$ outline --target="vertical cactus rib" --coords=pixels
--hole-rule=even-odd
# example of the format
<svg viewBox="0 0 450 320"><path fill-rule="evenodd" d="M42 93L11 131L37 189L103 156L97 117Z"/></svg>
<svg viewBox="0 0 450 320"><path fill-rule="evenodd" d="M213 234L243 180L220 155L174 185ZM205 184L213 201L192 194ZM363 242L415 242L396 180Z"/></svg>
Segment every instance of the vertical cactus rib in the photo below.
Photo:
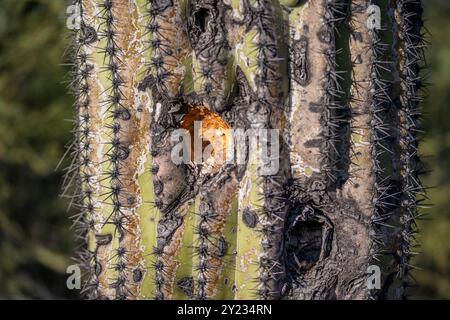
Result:
<svg viewBox="0 0 450 320"><path fill-rule="evenodd" d="M426 198L424 189L420 180L420 175L423 170L418 151L419 136L421 131L420 124L421 113L419 106L422 100L420 95L420 91L422 83L420 73L424 61L423 52L425 46L422 35L423 22L421 1L415 0L397 0L395 4L394 13L397 25L397 37L399 58L398 65L400 76L400 105L398 110L399 130L400 164L399 168L401 179L400 220L401 224L400 243L397 254L398 264L398 276L404 281L399 293L400 298L406 297L406 290L410 281L408 274L411 269L410 260L414 253L413 248L417 245L415 237L417 230L418 205Z"/></svg>
<svg viewBox="0 0 450 320"><path fill-rule="evenodd" d="M392 105L390 86L386 78L386 74L391 71L391 62L387 61L389 45L383 42L381 30L370 24L372 17L371 7L376 4L380 11L384 13L387 9L381 1L357 2L353 1L352 8L358 18L353 21L353 30L351 47L353 67L353 85L351 90L352 132L351 136L353 145L350 168L350 179L344 189L348 196L356 200L360 208L363 219L371 222L367 225L369 229L370 249L368 257L372 257L368 263L383 263L379 260L389 244L385 238L387 222L391 217L398 197L394 192L390 181L388 167L394 153L391 142L387 119L389 109ZM370 297L374 297L375 292L370 292ZM366 27L365 32L361 29Z"/></svg>
<svg viewBox="0 0 450 320"><path fill-rule="evenodd" d="M370 127L373 133L373 142L372 157L374 162L375 178L373 201L375 208L372 224L375 229L376 235L373 240L377 248L373 258L377 259L384 251L386 243L383 239L384 228L386 221L392 216L392 209L395 204L396 195L392 193L392 187L386 177L388 174L389 165L385 164L384 157L388 157L390 164L394 152L390 142L390 134L386 116L392 105L392 101L390 95L390 85L386 79L386 75L391 69L392 62L388 60L387 55L389 51L389 46L382 37L382 29L373 28L373 41L371 47L374 58L371 75L371 89L372 99L371 103L372 117ZM377 3L381 13L385 13L387 8L383 1L372 1L372 4ZM380 18L384 18L383 14Z"/></svg>
<svg viewBox="0 0 450 320"><path fill-rule="evenodd" d="M372 31L367 26L369 1L352 1L351 14L353 39L347 44L347 37L339 33L347 31L346 14L351 1L308 1L299 7L287 4L291 26L290 43L291 108L290 113L291 165L294 180L288 187L290 205L285 226L285 260L287 277L285 298L304 299L360 299L368 296L365 284L367 265L371 259L369 233L372 229L371 219L376 212L371 199L375 181L365 180L375 166L375 153L370 145L376 129L371 127L375 100L370 93L373 83L370 78L374 64ZM352 112L351 123L353 132L361 129L368 141L364 144L367 162L356 163L356 157L363 157L363 153L352 154L353 165L348 164L348 113L350 107ZM350 177L359 179L370 186L366 192L368 207L360 206L357 196L353 196L345 189L352 185L346 167L350 165ZM347 66L340 56L347 46L353 66ZM349 90L354 97L349 106L345 106L345 91ZM315 165L314 169L305 170L305 164ZM351 79L346 74L347 68L352 70ZM360 171L366 165L366 172Z"/></svg>
<svg viewBox="0 0 450 320"><path fill-rule="evenodd" d="M351 163L349 167L349 172L350 178L344 187L344 192L347 192L352 198L364 200L360 205L363 216L367 219L371 219L374 208L372 198L375 182L375 166L372 156L374 151L373 144L374 136L371 129L372 113L371 107L373 97L371 91L372 84L370 80L372 77L372 68L375 58L371 49L373 42L373 32L368 32L366 25L368 19L367 8L371 1L363 0L352 1L351 34L350 48L353 68L352 69L351 101L350 105L352 114L351 124L352 132L351 139L352 145L352 149L350 157Z"/></svg>
<svg viewBox="0 0 450 320"><path fill-rule="evenodd" d="M80 123L78 139L76 148L81 151L79 161L79 182L81 200L79 204L85 214L84 220L89 229L86 240L87 252L84 256L90 260L84 267L87 268L89 274L83 290L90 298L112 297L107 273L112 242L112 235L103 229L104 221L104 211L107 206L104 202L104 194L103 178L105 171L102 165L105 157L103 150L105 142L104 137L104 127L106 123L104 115L105 109L102 105L102 101L106 99L105 88L105 83L101 73L103 66L100 45L100 21L97 16L98 4L94 1L78 1L81 13L81 21L78 40L79 46L77 53L80 64L79 74L81 80L78 94L80 106L78 110L78 116Z"/></svg>
<svg viewBox="0 0 450 320"><path fill-rule="evenodd" d="M155 197L155 204L161 213L157 229L157 239L154 253L156 258L154 263L156 289L155 298L160 300L174 298L184 294L191 298L193 297L193 275L187 271L193 269L182 266L187 255L193 255L193 236L194 220L191 206L198 192L198 188L195 175L190 171L186 163L175 163L172 154L179 141L173 140L172 136L178 129L184 133L182 140L190 142L187 129L183 128L181 120L187 115L189 107L180 99L165 99L165 93L159 93L160 88L156 85L153 89L154 106L151 129L152 135L153 181Z"/></svg>
<svg viewBox="0 0 450 320"><path fill-rule="evenodd" d="M227 39L226 19L227 13L227 9L225 5L222 1L212 0L190 0L188 3L188 32L191 46L193 50L194 58L194 85L196 93L202 97L205 105L215 112L223 112L231 92L233 75L233 62L229 45Z"/></svg>
<svg viewBox="0 0 450 320"><path fill-rule="evenodd" d="M322 52L326 58L326 68L323 76L325 80L324 85L324 101L325 111L322 116L325 127L324 138L325 140L322 146L324 153L322 161L324 171L327 176L329 182L336 182L344 178L340 165L344 156L342 153L342 132L345 132L346 118L346 108L342 103L343 88L340 86L344 79L342 74L346 72L338 70L337 55L341 53L337 45L336 35L340 26L345 19L345 3L340 0L334 0L324 2L325 11L324 16L321 18L323 25L320 37L324 43L328 43L328 47Z"/></svg>
<svg viewBox="0 0 450 320"><path fill-rule="evenodd" d="M394 86L388 78L389 73L395 68L394 62L395 56L391 51L391 46L395 43L389 34L387 36L382 29L374 31L375 38L373 48L375 59L372 76L374 98L373 102L374 118L371 123L374 134L374 153L376 176L376 181L373 198L376 212L372 218L372 224L375 234L372 238L373 244L373 253L374 261L383 271L387 280L382 290L371 290L370 299L379 298L383 295L388 294L392 274L389 266L392 261L391 251L394 242L389 235L393 233L396 219L396 209L399 199L399 195L396 189L396 148L392 138L394 134L391 128L396 121L390 118L395 111L393 98ZM380 19L389 21L385 26L389 27L390 3L383 1L377 1L381 12Z"/></svg>
<svg viewBox="0 0 450 320"><path fill-rule="evenodd" d="M368 1L353 1L351 9L351 35L350 44L352 67L351 103L352 119L351 119L353 151L351 157L351 164L349 169L352 179L364 180L368 183L362 189L357 180L355 183L358 188L355 191L363 192L365 196L362 198L367 200L366 206L371 207L371 197L374 177L372 173L373 171L373 164L370 157L372 152L371 139L371 133L368 129L370 121L370 111L367 102L370 98L369 94L370 90L367 79L370 77L373 58L370 51L369 46L371 42L369 35L366 31L366 22L368 17L365 11L368 5ZM362 174L355 174L360 171ZM366 137L366 141L362 140Z"/></svg>
<svg viewBox="0 0 450 320"><path fill-rule="evenodd" d="M204 107L189 107L181 123L181 127L190 133L191 148L191 159L194 165L190 165L196 177L196 184L200 184L199 193L199 206L195 234L194 246L196 255L194 259L194 278L197 284L195 291L195 297L202 300L212 298L218 295L221 288L220 281L224 280L222 276L226 260L233 260L228 253L228 244L235 242L233 238L235 233L225 232L227 221L233 217L232 200L237 188L237 181L233 166L226 163L230 149L232 137L229 124L217 114ZM208 158L204 158L207 150L211 153ZM197 159L200 152L203 159Z"/></svg>
<svg viewBox="0 0 450 320"><path fill-rule="evenodd" d="M188 55L189 51L189 43L183 18L185 15L185 0L162 1L154 0L148 0L150 8L150 21L148 28L152 36L151 41L151 46L153 53L151 65L157 88L161 94L169 98L174 98L179 96L183 90L183 81L186 71L184 62Z"/></svg>
<svg viewBox="0 0 450 320"><path fill-rule="evenodd" d="M235 279L236 257L237 228L238 208L238 204L237 199L238 195L237 190L234 190L230 200L231 204L230 212L224 227L223 234L223 241L217 242L221 245L220 249L222 253L225 252L221 268L221 271L218 278L216 292L212 299L219 300L230 300L234 299L235 293Z"/></svg>
<svg viewBox="0 0 450 320"><path fill-rule="evenodd" d="M75 138L73 149L73 161L66 174L63 184L64 191L62 196L68 196L67 193L71 186L74 185L74 196L69 196L79 212L74 217L75 229L80 245L77 259L84 269L89 271L82 291L90 298L95 298L98 281L95 273L90 271L95 263L93 250L88 241L95 227L94 206L95 196L94 191L96 175L98 176L92 164L95 149L93 137L99 128L91 125L95 119L91 102L97 98L90 90L92 82L91 78L95 75L89 54L92 44L97 41L95 32L89 32L86 14L81 1L77 0L72 3L79 7L81 16L80 23L80 28L75 30L74 39L75 52L73 57L74 67L74 88L76 100L75 104L77 115L74 132Z"/></svg>
<svg viewBox="0 0 450 320"><path fill-rule="evenodd" d="M113 230L107 235L111 238L112 246L108 261L110 265L107 272L111 287L114 291L114 296L109 292L105 296L109 298L126 299L137 299L140 295L140 288L146 269L141 238L141 222L138 210L143 202L138 177L145 165L149 133L147 129L150 122L150 96L139 90L139 85L144 76L145 54L145 43L141 27L142 9L135 0L125 0L115 1L105 0L100 5L99 15L102 22L101 42L105 45L103 49L104 61L103 72L110 87L106 87L107 99L102 102L106 108L104 115L106 123L104 137L108 140L105 145L105 159L103 165L106 171L103 178L104 201L106 205L103 225L105 230Z"/></svg>
<svg viewBox="0 0 450 320"><path fill-rule="evenodd" d="M141 118L142 124L141 128L146 133L145 140L141 140L142 145L140 162L137 173L137 177L140 190L140 194L141 198L138 202L137 212L140 216L141 234L141 242L144 248L145 267L146 272L142 273L142 270L137 269L133 274L135 282L142 275L142 281L140 294L140 298L145 299L153 298L155 290L155 273L152 267L155 263L155 257L152 253L157 241L156 237L157 231L157 226L160 216L160 212L155 203L155 187L153 183L153 161L151 145L151 131L149 130L152 124L152 118L154 103L150 89L149 91L151 71L147 69L148 63L151 59L152 55L152 41L148 27L150 19L148 1L146 0L139 0L136 2L139 12L139 31L142 38L141 49L141 54L145 62L140 67L140 73L138 76L139 83L137 87L138 96L141 97L137 110L146 116Z"/></svg>
<svg viewBox="0 0 450 320"><path fill-rule="evenodd" d="M291 101L290 120L291 159L293 176L297 179L306 181L312 178L323 180L326 185L337 180L336 161L338 149L336 145L339 139L338 135L340 127L339 111L343 109L339 102L340 90L339 81L341 77L337 70L336 59L336 46L335 33L337 26L344 16L341 1L313 0L306 3L302 6L294 7L289 14L290 26L290 66L291 88L290 97Z"/></svg>
<svg viewBox="0 0 450 320"><path fill-rule="evenodd" d="M284 280L284 267L280 260L282 249L283 236L281 230L283 229L286 206L283 188L287 178L286 171L287 167L284 142L276 140L283 136L286 124L284 112L286 92L282 75L287 62L282 50L284 44L281 35L283 30L277 27L276 21L281 17L278 5L275 1L256 0L250 2L244 7L253 18L253 22L247 29L248 31L243 38L242 47L236 51L238 63L242 68L253 93L253 98L248 107L246 115L250 124L250 135L257 138L250 143L249 156L246 172L241 181L240 189L238 230L236 279L236 299L248 299L255 296L264 299L278 299L281 295L281 287ZM275 159L277 164L275 172L271 172L271 159ZM242 52L247 52L247 59L238 56ZM248 219L252 220L251 226L247 225ZM278 137L275 132L280 133Z"/></svg>
<svg viewBox="0 0 450 320"><path fill-rule="evenodd" d="M172 299L176 285L180 286L179 282L181 279L176 278L178 270L184 262L180 259L186 256L181 253L186 246L192 246L192 243L186 243L185 234L190 231L186 229L190 227L187 222L189 210L192 201L188 201L176 210L171 212L171 215L166 214L162 214L161 218L158 224L158 232L157 245L155 252L157 259L154 266L156 274L156 289L155 298L159 300L168 299Z"/></svg>
<svg viewBox="0 0 450 320"><path fill-rule="evenodd" d="M154 249L155 259L154 269L155 273L155 298L159 300L171 298L177 281L176 275L182 261L178 260L181 251L186 244L192 247L192 243L185 244L184 239L187 226L187 214L196 194L193 177L189 175L185 167L174 163L171 157L171 152L175 145L171 138L171 134L175 129L171 124L176 116L169 112L174 105L162 100L158 92L154 89L153 94L155 102L152 118L152 132L151 145L153 160L152 168L155 199L155 206L160 210L160 217L158 223L156 245Z"/></svg>
<svg viewBox="0 0 450 320"><path fill-rule="evenodd" d="M282 295L282 287L285 280L285 266L281 260L283 249L284 236L282 232L284 226L287 209L286 195L284 189L290 176L288 172L289 162L287 155L287 149L284 139L287 123L285 116L286 105L285 100L287 96L286 89L286 78L282 76L287 72L287 52L282 52L286 45L283 40L284 30L279 20L281 16L278 1L260 0L256 2L256 12L259 35L258 44L258 72L256 78L257 110L248 109L257 116L257 121L250 120L251 125L256 128L260 125L258 118L262 120L267 113L267 122L263 128L271 130L266 134L262 136L261 142L264 154L261 160L263 166L260 170L274 169L272 160L277 161L276 170L258 173L262 182L262 192L259 196L264 200L262 209L264 215L260 221L262 236L261 244L263 251L259 259L259 287L258 294L263 299L279 299Z"/></svg>
<svg viewBox="0 0 450 320"><path fill-rule="evenodd" d="M242 300L258 297L257 292L259 281L259 272L258 268L262 253L261 223L260 222L263 218L262 208L263 204L260 197L262 187L257 175L258 165L255 156L249 158L245 174L241 179L239 187L239 195L238 199L239 207L237 232L239 236L237 239L237 247L235 279L235 299ZM254 154L258 151L254 149Z"/></svg>
<svg viewBox="0 0 450 320"><path fill-rule="evenodd" d="M224 287L223 283L224 279L222 275L227 263L234 262L232 255L229 251L229 243L234 242L235 233L229 232L226 228L227 221L232 218L233 212L233 196L237 191L237 183L235 172L226 171L226 172L205 185L200 191L199 222L197 226L197 239L196 247L198 258L198 263L196 267L197 278L196 297L201 300L210 299L220 295ZM232 297L233 293L231 290L225 296Z"/></svg>
<svg viewBox="0 0 450 320"><path fill-rule="evenodd" d="M283 37L284 33L283 24L277 21L282 18L278 2L274 0L255 0L253 12L254 16L254 21L258 35L255 43L257 60L252 67L256 67L254 80L255 82L257 98L259 102L269 104L275 108L284 110L285 106L283 100L286 96L287 87L287 82L281 73L286 72L287 60L282 51L286 45Z"/></svg>
<svg viewBox="0 0 450 320"><path fill-rule="evenodd" d="M148 1L150 21L148 27L151 37L151 43L152 57L150 65L154 81L153 93L154 101L153 119L151 129L152 133L153 179L155 198L155 204L161 213L157 229L157 239L154 253L156 257L154 265L156 290L155 299L171 299L179 283L185 288L181 280L177 278L178 271L182 263L181 258L185 256L186 246L192 247L193 243L185 243L190 237L192 225L187 223L190 206L196 194L194 178L183 165L176 165L171 158L171 153L176 143L171 140L171 135L186 112L183 102L178 100L185 89L185 77L189 72L189 41L186 28L186 1L177 0L173 1Z"/></svg>
<svg viewBox="0 0 450 320"><path fill-rule="evenodd" d="M174 258L181 263L180 264L176 271L174 282L172 295L169 298L177 300L184 299L195 299L195 271L194 273L195 265L195 227L197 222L196 219L196 212L198 212L199 204L199 199L198 195L191 204L185 217L184 218L185 230L183 234L182 245Z"/></svg>
<svg viewBox="0 0 450 320"><path fill-rule="evenodd" d="M366 267L376 259L383 248L383 244L378 227L387 218L383 210L387 202L385 188L382 184L384 173L381 164L381 155L387 150L383 143L387 135L383 122L385 111L390 99L387 90L387 85L383 77L384 70L388 69L388 64L384 60L383 52L385 46L381 40L377 29L369 24L371 17L370 7L374 2L363 0L354 0L351 5L351 34L350 47L352 66L352 84L350 89L351 99L350 105L351 113L351 147L349 171L349 178L342 188L344 196L356 202L361 220L365 222L368 234L364 238L367 242L363 246L367 260Z"/></svg>
<svg viewBox="0 0 450 320"><path fill-rule="evenodd" d="M141 188L142 201L138 209L141 221L141 229L142 244L144 247L146 272L142 274L143 279L141 289L140 298L145 299L149 299L154 298L155 287L156 283L155 274L153 267L155 264L155 257L153 254L153 249L156 245L157 224L160 217L160 213L154 202L154 188L152 176L153 175L152 168L153 160L152 160L150 147L151 143L147 143L148 149L142 160L144 162L143 171L139 172L138 180ZM141 272L136 271L137 277Z"/></svg>

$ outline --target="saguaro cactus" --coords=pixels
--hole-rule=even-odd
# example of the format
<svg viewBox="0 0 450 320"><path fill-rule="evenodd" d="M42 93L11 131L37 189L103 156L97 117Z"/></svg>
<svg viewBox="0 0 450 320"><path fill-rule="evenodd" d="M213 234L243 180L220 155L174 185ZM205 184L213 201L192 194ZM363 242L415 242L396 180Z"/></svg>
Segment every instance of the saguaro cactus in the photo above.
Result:
<svg viewBox="0 0 450 320"><path fill-rule="evenodd" d="M81 243L78 257L86 271L84 293L95 299L333 299L405 298L419 205L425 196L419 177L422 170L418 154L422 52L422 8L419 0L76 0L73 4L81 10L80 25L74 36L74 84L77 112L72 164L65 179L65 193L75 190L70 197L79 213L74 218ZM380 287L370 278L380 269Z"/></svg>

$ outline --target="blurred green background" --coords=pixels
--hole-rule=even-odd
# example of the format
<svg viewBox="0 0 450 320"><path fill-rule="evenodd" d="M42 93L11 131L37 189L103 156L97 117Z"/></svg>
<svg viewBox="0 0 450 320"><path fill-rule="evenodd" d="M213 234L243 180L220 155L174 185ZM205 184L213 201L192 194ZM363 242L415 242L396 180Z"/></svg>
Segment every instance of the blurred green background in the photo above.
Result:
<svg viewBox="0 0 450 320"><path fill-rule="evenodd" d="M73 98L68 94L69 68L66 64L69 36L65 23L65 0L0 0L0 299L21 298L47 299L54 298L75 298L77 293L66 290L66 267L73 263L70 259L73 249L73 239L66 202L58 197L60 191L62 171L54 171L65 150L64 146L71 138L73 111ZM450 0L425 0L427 26L432 44L428 52L432 85L428 89L428 97L424 105L426 134L422 149L427 166L432 172L424 178L425 185L430 186L429 195L433 208L425 210L429 219L421 222L421 253L413 263L419 268L414 273L418 285L411 292L413 298L437 299L450 299L450 80Z"/></svg>

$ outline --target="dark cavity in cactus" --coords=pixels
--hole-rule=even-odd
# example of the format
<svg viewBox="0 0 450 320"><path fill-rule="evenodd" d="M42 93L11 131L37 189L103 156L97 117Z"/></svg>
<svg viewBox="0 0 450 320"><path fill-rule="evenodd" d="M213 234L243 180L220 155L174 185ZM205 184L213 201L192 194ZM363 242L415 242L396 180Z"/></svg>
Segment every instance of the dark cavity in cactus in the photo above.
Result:
<svg viewBox="0 0 450 320"><path fill-rule="evenodd" d="M418 153L424 41L421 2L416 0L318 0L300 1L278 0L78 0L73 3L81 9L81 23L73 38L74 87L76 94L76 122L72 164L67 170L64 191L78 212L74 219L80 241L79 262L86 271L83 293L91 299L366 299L405 298L410 284L410 259L414 253L418 207L427 198L419 178L423 170ZM267 163L261 158L249 156L250 137L262 129L277 129L256 144L255 153L261 154L265 146L277 160L278 171L262 174ZM180 141L171 137L181 129L188 134L192 152L188 163L176 164L170 156ZM195 134L219 129L219 137L201 140L201 152L212 146L213 154L203 162L195 162ZM227 163L219 156L231 141L248 153L243 163ZM367 286L368 267L374 265L381 269L381 289ZM246 131L248 140L237 141L228 129ZM195 129L195 121L202 121L200 129ZM371 22L381 21L381 29Z"/></svg>

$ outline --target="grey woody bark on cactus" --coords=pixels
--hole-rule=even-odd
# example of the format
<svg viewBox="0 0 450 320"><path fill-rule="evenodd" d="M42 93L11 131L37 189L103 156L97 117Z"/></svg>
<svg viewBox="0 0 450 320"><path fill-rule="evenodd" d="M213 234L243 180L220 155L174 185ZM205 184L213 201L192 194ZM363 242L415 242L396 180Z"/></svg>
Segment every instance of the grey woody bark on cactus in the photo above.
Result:
<svg viewBox="0 0 450 320"><path fill-rule="evenodd" d="M427 198L419 177L423 170L418 153L424 41L421 2L417 0L222 0L78 0L72 3L80 8L81 22L73 37L74 90L76 98L76 123L72 165L68 168L63 190L78 211L74 218L80 242L78 258L86 272L83 293L92 299L401 299L407 296L420 204ZM374 288L367 284L371 265L381 269L381 287ZM225 162L224 154L232 147L245 151L244 161ZM181 142L190 155L187 162L177 163L173 157ZM209 158L201 157L208 148ZM268 170L275 162L277 170Z"/></svg>

